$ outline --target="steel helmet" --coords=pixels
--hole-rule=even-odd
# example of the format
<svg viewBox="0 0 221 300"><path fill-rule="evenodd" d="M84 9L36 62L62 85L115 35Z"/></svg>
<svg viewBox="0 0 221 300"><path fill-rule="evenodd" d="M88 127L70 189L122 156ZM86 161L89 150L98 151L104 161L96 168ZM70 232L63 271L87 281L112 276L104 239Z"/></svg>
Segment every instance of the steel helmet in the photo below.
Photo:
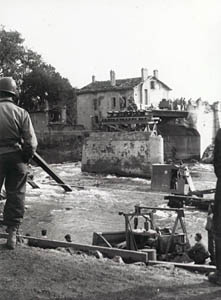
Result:
<svg viewBox="0 0 221 300"><path fill-rule="evenodd" d="M0 78L0 91L1 91L9 93L13 95L17 95L17 87L16 83L12 77L4 77Z"/></svg>

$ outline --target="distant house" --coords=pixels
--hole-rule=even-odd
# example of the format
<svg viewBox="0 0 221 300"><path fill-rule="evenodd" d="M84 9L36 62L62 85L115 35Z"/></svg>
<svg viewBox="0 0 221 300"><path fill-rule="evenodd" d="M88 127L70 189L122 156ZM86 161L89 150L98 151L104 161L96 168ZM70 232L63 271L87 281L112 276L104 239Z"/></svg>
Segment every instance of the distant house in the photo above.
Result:
<svg viewBox="0 0 221 300"><path fill-rule="evenodd" d="M67 109L65 104L61 103L61 105L49 105L48 101L46 99L43 104L39 106L39 105L34 108L34 109L29 111L32 121L34 127L37 132L41 132L41 133L49 131L49 127L51 127L50 129L56 128L56 129L60 127L63 128L65 124L66 126L67 124Z"/></svg>
<svg viewBox="0 0 221 300"><path fill-rule="evenodd" d="M96 129L97 125L102 118L106 118L108 111L115 111L126 110L129 106L133 105L139 109L146 109L151 106L157 107L159 103L163 98L168 100L170 88L158 78L158 71L154 70L152 75L148 75L148 70L145 68L141 68L141 77L122 79L116 79L114 71L110 71L110 80L104 81L96 81L95 76L92 76L92 82L77 91L77 123L84 126L86 130Z"/></svg>

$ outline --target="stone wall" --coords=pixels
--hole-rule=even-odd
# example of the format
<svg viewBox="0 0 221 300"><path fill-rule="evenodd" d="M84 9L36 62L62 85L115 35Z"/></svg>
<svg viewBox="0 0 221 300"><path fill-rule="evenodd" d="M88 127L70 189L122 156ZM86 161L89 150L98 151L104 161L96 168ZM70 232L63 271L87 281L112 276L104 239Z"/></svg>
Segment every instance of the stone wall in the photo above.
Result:
<svg viewBox="0 0 221 300"><path fill-rule="evenodd" d="M47 132L42 132L36 131L37 136L39 145L37 151L48 163L60 163L70 161L72 162L81 160L82 152L82 147L84 139L86 133L82 131L64 130L63 131L57 130L52 130Z"/></svg>
<svg viewBox="0 0 221 300"><path fill-rule="evenodd" d="M42 133L43 132L48 131L48 112L46 111L38 111L30 113L30 115L32 122L34 129Z"/></svg>
<svg viewBox="0 0 221 300"><path fill-rule="evenodd" d="M82 171L109 174L115 174L123 176L136 176L150 178L152 165L154 163L163 163L163 139L159 136L153 136L148 132L95 132L90 134L88 138L85 139L82 154Z"/></svg>
<svg viewBox="0 0 221 300"><path fill-rule="evenodd" d="M60 163L70 161L80 161L82 154L82 149L84 137L88 134L87 131L82 130L80 126L73 126L62 123L56 123L50 124L48 118L48 111L38 111L30 114L31 118L36 134L38 141L38 147L37 152L49 163Z"/></svg>

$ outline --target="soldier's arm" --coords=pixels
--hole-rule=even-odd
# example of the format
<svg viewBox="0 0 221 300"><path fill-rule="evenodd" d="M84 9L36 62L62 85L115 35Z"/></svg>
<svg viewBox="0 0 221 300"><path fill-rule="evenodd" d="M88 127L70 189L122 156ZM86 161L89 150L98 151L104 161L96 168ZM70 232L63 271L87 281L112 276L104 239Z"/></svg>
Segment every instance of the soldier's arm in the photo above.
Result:
<svg viewBox="0 0 221 300"><path fill-rule="evenodd" d="M33 126L29 115L25 110L24 112L22 128L22 135L23 143L22 148L24 160L28 162L34 154L37 148L38 142L37 144L37 140Z"/></svg>

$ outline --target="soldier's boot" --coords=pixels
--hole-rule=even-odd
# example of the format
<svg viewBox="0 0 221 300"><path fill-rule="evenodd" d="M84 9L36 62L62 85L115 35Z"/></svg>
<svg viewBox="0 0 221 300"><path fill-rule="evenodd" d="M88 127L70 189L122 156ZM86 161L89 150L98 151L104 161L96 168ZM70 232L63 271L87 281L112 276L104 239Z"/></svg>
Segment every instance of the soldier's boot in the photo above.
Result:
<svg viewBox="0 0 221 300"><path fill-rule="evenodd" d="M209 273L208 278L208 279L210 282L221 286L221 239L215 239L215 248L216 266L216 271L214 272Z"/></svg>
<svg viewBox="0 0 221 300"><path fill-rule="evenodd" d="M8 236L6 246L7 248L12 250L15 249L17 241L17 227L9 226L6 230L6 231L8 234Z"/></svg>

